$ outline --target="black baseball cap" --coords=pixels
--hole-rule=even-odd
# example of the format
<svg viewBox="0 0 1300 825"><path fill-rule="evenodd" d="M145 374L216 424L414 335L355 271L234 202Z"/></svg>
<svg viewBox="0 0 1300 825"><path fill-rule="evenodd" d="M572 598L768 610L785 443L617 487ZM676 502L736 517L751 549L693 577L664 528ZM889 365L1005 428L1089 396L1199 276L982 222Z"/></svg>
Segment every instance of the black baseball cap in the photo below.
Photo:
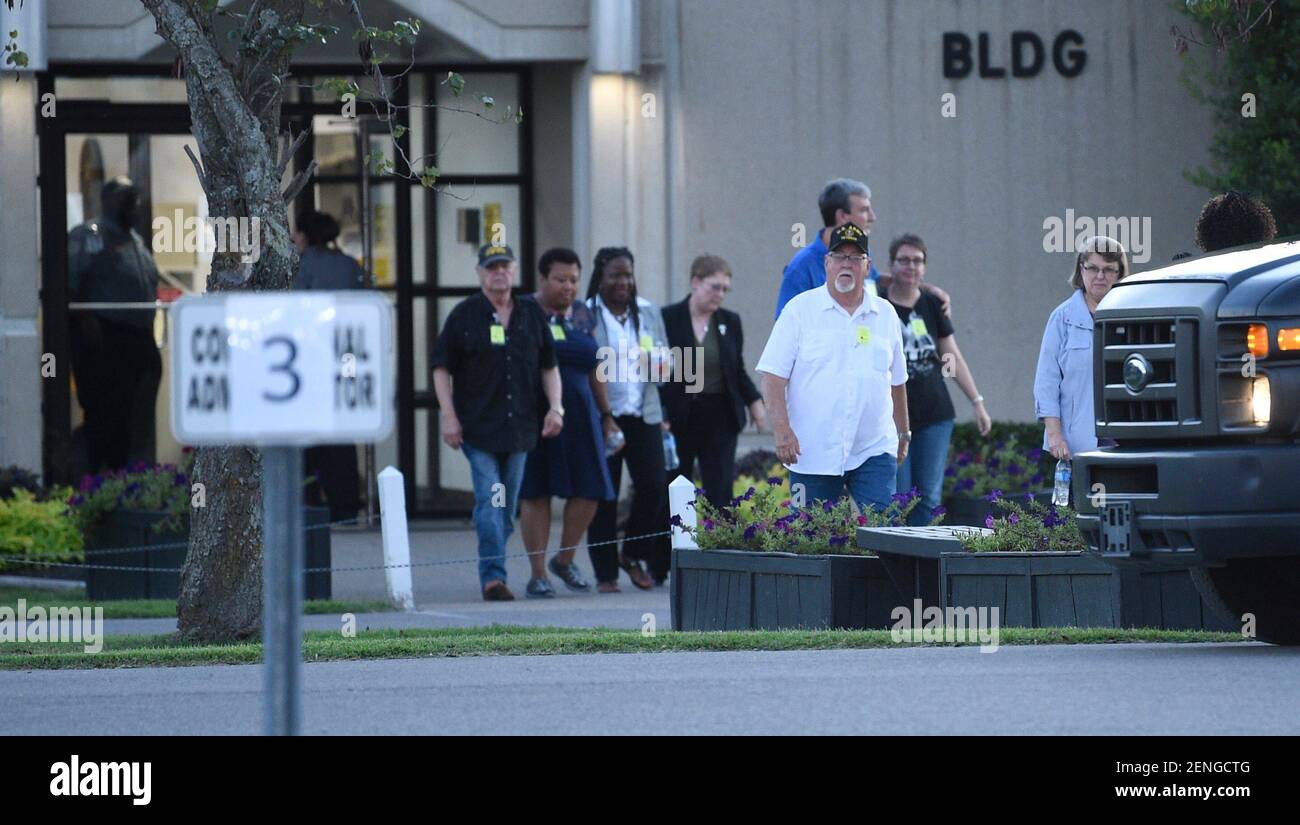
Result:
<svg viewBox="0 0 1300 825"><path fill-rule="evenodd" d="M869 254L869 238L866 232L856 224L852 222L847 222L832 231L827 251L833 251L845 244L852 244L856 246L865 254Z"/></svg>
<svg viewBox="0 0 1300 825"><path fill-rule="evenodd" d="M478 254L478 266L482 267L486 267L498 261L515 261L516 259L512 249L508 246L502 245L486 244L480 247Z"/></svg>

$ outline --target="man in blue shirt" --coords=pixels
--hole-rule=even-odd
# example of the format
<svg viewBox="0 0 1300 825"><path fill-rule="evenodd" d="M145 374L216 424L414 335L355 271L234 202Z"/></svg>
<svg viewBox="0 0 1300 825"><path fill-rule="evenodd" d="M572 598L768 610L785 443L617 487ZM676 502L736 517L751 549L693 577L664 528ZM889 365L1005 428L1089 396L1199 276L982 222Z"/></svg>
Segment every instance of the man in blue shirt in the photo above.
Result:
<svg viewBox="0 0 1300 825"><path fill-rule="evenodd" d="M828 253L826 243L833 229L848 222L854 222L869 234L877 215L871 207L871 192L865 183L846 178L829 181L818 199L824 227L812 242L795 254L784 270L774 317L779 317L786 303L797 294L826 285L825 257ZM879 274L872 262L868 273L866 288L877 294L885 294L892 276ZM923 289L934 294L940 300L945 315L950 315L950 298L946 292L930 284L922 284Z"/></svg>

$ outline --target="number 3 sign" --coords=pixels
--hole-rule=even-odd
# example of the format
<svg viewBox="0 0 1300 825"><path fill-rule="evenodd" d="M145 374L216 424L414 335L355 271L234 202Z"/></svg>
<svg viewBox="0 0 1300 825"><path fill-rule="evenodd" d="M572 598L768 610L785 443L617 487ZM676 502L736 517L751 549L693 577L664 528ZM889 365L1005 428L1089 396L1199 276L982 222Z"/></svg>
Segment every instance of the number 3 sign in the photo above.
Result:
<svg viewBox="0 0 1300 825"><path fill-rule="evenodd" d="M326 292L235 293L184 299L174 307L171 331L172 427L177 440L189 444L210 443L272 445L371 442L386 439L393 427L392 307L381 294L358 291Z"/></svg>

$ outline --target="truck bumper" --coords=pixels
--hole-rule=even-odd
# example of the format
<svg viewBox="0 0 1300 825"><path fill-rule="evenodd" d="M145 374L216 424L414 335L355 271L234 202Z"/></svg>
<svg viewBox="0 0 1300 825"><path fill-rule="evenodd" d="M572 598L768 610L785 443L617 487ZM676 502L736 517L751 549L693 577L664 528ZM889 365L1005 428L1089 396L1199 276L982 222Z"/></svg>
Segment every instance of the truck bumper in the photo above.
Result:
<svg viewBox="0 0 1300 825"><path fill-rule="evenodd" d="M1073 494L1081 530L1091 546L1112 561L1148 566L1218 566L1234 559L1300 555L1300 444L1199 447L1195 449L1157 450L1115 447L1079 454L1073 462Z"/></svg>

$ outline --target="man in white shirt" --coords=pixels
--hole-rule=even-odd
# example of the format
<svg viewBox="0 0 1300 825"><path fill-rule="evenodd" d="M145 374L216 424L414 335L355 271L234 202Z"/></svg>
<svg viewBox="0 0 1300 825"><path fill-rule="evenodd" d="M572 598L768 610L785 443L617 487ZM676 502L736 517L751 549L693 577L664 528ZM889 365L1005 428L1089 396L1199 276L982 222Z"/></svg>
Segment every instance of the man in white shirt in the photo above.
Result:
<svg viewBox="0 0 1300 825"><path fill-rule="evenodd" d="M905 387L907 371L898 316L886 301L866 291L863 285L870 267L867 233L854 223L846 223L833 231L824 261L826 286L801 293L790 300L776 322L756 369L762 374L762 390L775 437L776 452L790 472L793 493L806 504L840 499L846 488L860 508L887 508L895 491L897 466L905 457L910 438Z"/></svg>

